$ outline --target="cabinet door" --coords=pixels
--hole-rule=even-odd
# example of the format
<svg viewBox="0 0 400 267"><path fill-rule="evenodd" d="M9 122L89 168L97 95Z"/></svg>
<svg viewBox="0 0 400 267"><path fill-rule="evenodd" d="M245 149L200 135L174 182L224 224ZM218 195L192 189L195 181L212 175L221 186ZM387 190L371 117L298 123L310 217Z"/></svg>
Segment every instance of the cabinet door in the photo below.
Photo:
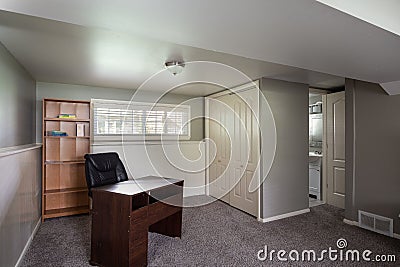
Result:
<svg viewBox="0 0 400 267"><path fill-rule="evenodd" d="M320 170L316 168L310 167L309 170L309 186L310 194L315 194L320 192L320 187L321 181Z"/></svg>

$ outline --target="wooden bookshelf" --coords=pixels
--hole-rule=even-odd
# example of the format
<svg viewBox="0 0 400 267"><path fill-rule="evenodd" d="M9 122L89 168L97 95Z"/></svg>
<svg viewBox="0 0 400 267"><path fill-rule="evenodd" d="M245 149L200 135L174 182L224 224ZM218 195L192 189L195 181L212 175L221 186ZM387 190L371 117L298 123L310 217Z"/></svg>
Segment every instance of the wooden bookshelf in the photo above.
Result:
<svg viewBox="0 0 400 267"><path fill-rule="evenodd" d="M79 101L55 99L43 99L43 128L42 132L43 142L43 157L42 166L43 170L42 183L42 220L50 218L80 214L89 212L89 200L85 178L84 159L84 155L90 152L90 102L86 101ZM77 136L77 124L84 124L84 132L83 136ZM53 136L48 134L52 131L60 131L65 132L68 136ZM57 118L61 114L74 114L77 118Z"/></svg>

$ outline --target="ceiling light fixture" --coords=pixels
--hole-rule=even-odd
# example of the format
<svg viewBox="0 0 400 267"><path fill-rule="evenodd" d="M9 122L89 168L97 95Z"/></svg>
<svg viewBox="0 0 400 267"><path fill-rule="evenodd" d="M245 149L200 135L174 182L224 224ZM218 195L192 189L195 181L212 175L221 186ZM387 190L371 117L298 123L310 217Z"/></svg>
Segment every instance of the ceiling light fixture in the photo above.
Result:
<svg viewBox="0 0 400 267"><path fill-rule="evenodd" d="M165 63L165 68L175 76L176 75L182 72L185 66L184 62L174 61L169 61Z"/></svg>

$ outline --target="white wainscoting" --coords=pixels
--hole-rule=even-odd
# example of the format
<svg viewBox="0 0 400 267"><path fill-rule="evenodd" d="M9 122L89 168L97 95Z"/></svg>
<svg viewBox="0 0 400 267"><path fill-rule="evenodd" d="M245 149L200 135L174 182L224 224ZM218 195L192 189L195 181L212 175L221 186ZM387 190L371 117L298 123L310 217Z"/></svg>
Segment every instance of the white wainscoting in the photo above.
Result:
<svg viewBox="0 0 400 267"><path fill-rule="evenodd" d="M180 141L178 146L176 142L169 141L163 142L151 141L153 142L146 142L146 146L141 142L120 143L121 142L111 143L100 143L92 145L92 153L113 152L117 152L124 163L130 178L138 178L152 175L157 176L181 179L184 179L184 197L188 196L201 195L205 194L205 143L200 141Z"/></svg>
<svg viewBox="0 0 400 267"><path fill-rule="evenodd" d="M0 187L1 191L0 198L0 266L15 266L20 262L29 244L40 221L41 185L41 145L32 144L0 150L0 168L1 172L0 179Z"/></svg>

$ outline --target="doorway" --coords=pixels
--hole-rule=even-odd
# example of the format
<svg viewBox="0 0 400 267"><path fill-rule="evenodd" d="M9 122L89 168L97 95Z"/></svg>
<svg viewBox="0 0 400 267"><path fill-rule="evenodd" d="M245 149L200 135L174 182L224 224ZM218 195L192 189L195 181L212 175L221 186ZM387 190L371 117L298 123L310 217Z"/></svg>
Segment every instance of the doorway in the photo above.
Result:
<svg viewBox="0 0 400 267"><path fill-rule="evenodd" d="M344 209L345 199L345 91L332 93L325 91L311 88L309 96L309 199L310 207L326 203Z"/></svg>
<svg viewBox="0 0 400 267"><path fill-rule="evenodd" d="M325 143L324 136L324 122L326 118L326 115L324 111L325 105L324 101L327 91L315 89L310 89L309 96L309 160L309 206L312 207L324 204L323 197L323 184L322 180L323 160L325 155L323 149Z"/></svg>

